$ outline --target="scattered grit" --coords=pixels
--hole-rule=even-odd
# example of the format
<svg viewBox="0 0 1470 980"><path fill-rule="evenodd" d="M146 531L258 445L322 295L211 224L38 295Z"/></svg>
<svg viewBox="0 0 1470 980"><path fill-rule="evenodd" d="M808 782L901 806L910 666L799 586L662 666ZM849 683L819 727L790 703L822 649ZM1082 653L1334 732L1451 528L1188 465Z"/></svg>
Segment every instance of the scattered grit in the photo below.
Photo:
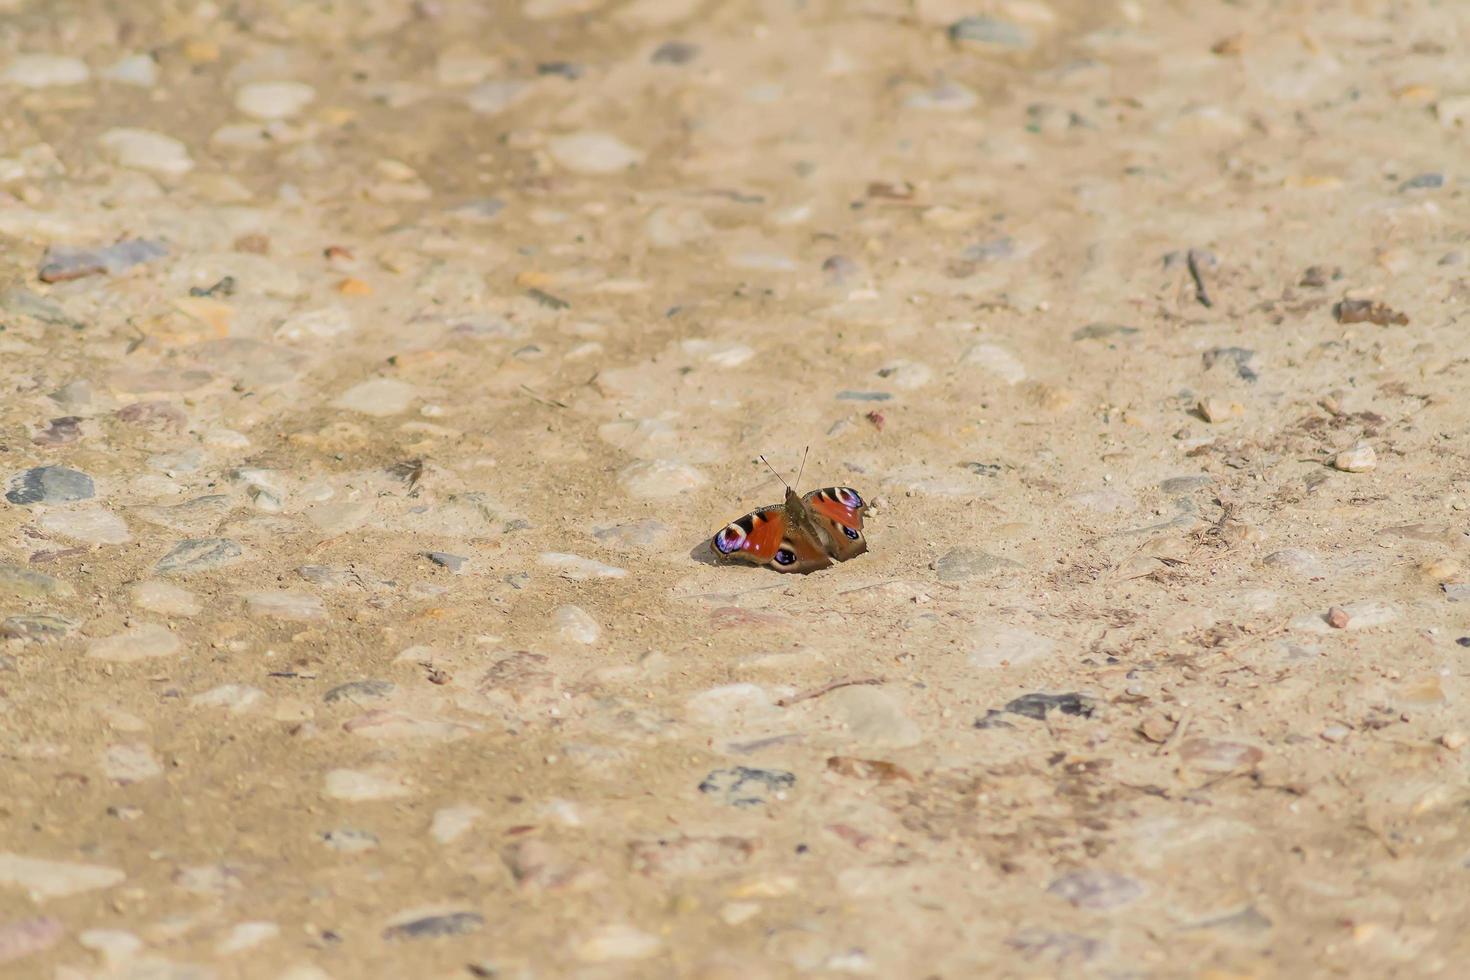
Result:
<svg viewBox="0 0 1470 980"><path fill-rule="evenodd" d="M1470 353L1468 4L1417 0L1166 4L1160 0L880 0L860 4L671 0L112 2L0 1L0 974L61 980L419 977L1455 976L1469 951ZM788 470L810 444L805 486L852 485L870 501L868 554L806 577L713 565L702 543L726 522L781 495L757 454Z"/></svg>

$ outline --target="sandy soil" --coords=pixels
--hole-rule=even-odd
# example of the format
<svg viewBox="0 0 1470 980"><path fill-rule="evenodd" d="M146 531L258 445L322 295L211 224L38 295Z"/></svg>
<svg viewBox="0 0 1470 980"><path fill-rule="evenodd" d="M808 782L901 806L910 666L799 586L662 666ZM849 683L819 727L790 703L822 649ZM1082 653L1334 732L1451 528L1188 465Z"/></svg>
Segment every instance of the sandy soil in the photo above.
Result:
<svg viewBox="0 0 1470 980"><path fill-rule="evenodd" d="M1470 422L1467 270L1470 4L1424 0L1285 2L602 0L145 3L0 0L0 943L5 976L79 978L1019 976L1211 977L1458 975L1469 949ZM869 499L869 554L805 577L712 563L704 541L725 523L781 496L758 454L790 473L810 446L802 488L849 484Z"/></svg>

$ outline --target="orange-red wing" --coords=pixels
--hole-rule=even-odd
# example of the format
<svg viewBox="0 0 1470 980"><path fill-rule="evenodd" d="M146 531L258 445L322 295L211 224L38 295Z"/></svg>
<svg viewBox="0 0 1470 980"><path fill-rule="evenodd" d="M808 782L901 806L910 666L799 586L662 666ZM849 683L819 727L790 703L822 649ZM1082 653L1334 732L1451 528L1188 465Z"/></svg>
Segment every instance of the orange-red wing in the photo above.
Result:
<svg viewBox="0 0 1470 980"><path fill-rule="evenodd" d="M863 524L863 514L867 505L856 491L846 487L831 487L812 491L802 499L818 519L826 522L833 549L833 557L839 561L845 561L867 551L866 539L862 532Z"/></svg>
<svg viewBox="0 0 1470 980"><path fill-rule="evenodd" d="M736 559L761 564L771 560L780 546L784 533L786 523L783 507L778 506L761 509L746 515L732 522L714 536L711 543L717 554L729 559Z"/></svg>

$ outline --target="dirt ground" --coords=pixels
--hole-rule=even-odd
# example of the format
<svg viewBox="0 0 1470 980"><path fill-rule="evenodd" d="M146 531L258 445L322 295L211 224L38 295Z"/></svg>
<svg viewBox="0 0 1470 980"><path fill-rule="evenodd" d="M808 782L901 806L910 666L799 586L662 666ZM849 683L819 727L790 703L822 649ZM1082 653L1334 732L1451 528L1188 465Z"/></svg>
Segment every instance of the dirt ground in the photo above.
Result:
<svg viewBox="0 0 1470 980"><path fill-rule="evenodd" d="M1194 977L1461 976L1470 947L1470 339L1470 4L1429 0L864 0L318 0L0 0L0 975L51 979L337 978ZM782 495L758 454L792 475L808 446L801 490L846 484L868 499L868 554L804 577L713 563L705 543L725 523Z"/></svg>

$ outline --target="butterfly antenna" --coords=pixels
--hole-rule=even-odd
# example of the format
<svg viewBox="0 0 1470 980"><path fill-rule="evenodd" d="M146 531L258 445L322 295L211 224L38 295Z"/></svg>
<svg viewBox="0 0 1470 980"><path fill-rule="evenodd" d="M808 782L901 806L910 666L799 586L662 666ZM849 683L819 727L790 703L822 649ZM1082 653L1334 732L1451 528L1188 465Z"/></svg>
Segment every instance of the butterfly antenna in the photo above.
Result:
<svg viewBox="0 0 1470 980"><path fill-rule="evenodd" d="M789 489L789 485L771 465L766 459L763 454L758 457L762 463L766 465L782 484Z"/></svg>
<svg viewBox="0 0 1470 980"><path fill-rule="evenodd" d="M801 477L804 470L805 463L809 452L809 446L804 448L803 455L795 483L795 486L800 486Z"/></svg>

